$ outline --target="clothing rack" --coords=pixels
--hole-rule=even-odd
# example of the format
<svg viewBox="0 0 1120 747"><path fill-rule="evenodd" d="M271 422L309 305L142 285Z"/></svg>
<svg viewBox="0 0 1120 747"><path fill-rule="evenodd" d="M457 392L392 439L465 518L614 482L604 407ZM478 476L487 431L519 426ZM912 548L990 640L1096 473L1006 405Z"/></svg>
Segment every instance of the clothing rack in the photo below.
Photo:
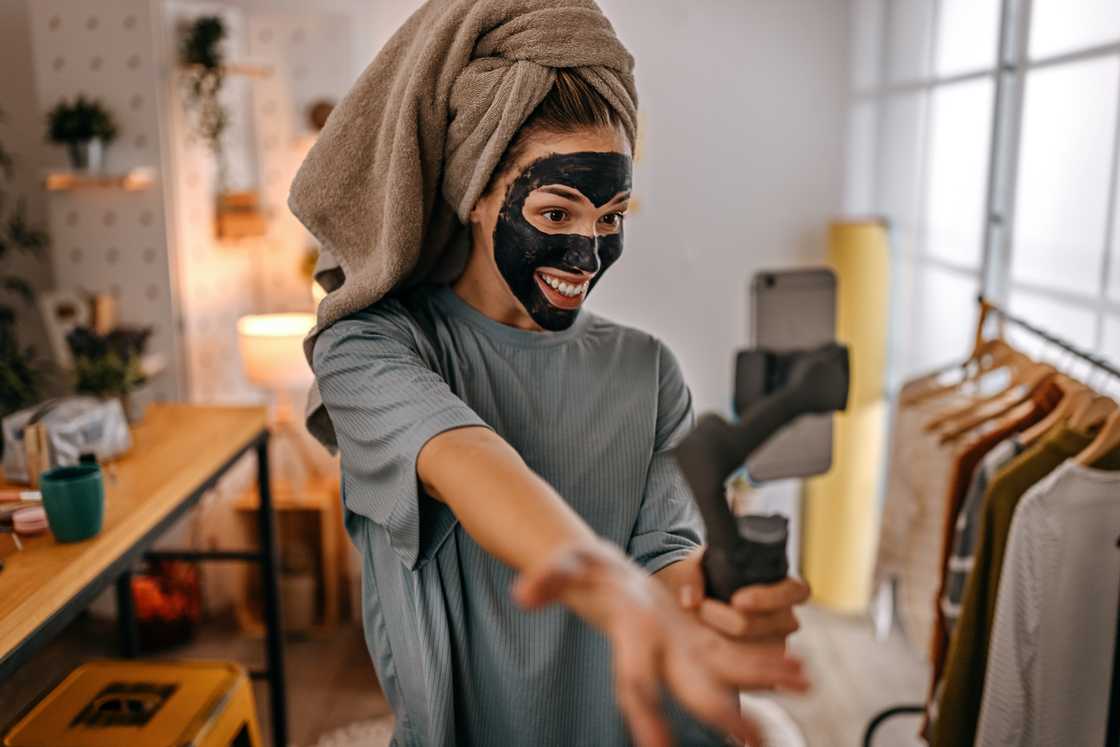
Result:
<svg viewBox="0 0 1120 747"><path fill-rule="evenodd" d="M976 335L976 349L983 340L987 320L994 317L1003 323L1015 326L1040 338L1049 344L1059 348L1088 363L1095 368L1120 380L1120 368L1101 357L1081 349L1009 312L984 296L980 294L977 298L980 309ZM1120 598L1118 598L1117 628L1113 646L1113 661L1105 742L1105 747L1120 747ZM871 747L874 734L883 723L898 715L919 715L925 713L925 704L905 704L886 709L876 714L867 725L863 740L864 747ZM1120 537L1115 547L1120 548Z"/></svg>
<svg viewBox="0 0 1120 747"><path fill-rule="evenodd" d="M984 323L988 314L995 314L1003 321L1014 325L1041 338L1051 345L1060 348L1085 361L1102 371L1120 380L1120 369L1103 358L1082 350L1071 344L1055 336L1012 314L981 295L976 298L981 308L981 318L978 331L978 335L982 334Z"/></svg>

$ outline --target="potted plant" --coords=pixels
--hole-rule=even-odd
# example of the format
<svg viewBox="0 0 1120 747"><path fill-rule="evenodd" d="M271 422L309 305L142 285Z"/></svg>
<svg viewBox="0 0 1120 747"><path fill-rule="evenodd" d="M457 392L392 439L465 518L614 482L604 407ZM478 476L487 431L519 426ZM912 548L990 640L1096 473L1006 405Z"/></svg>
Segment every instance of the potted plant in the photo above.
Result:
<svg viewBox="0 0 1120 747"><path fill-rule="evenodd" d="M103 166L104 150L117 136L117 125L112 113L97 100L90 100L79 94L71 103L63 99L48 113L48 137L51 142L65 146L73 168L91 172L100 172Z"/></svg>
<svg viewBox="0 0 1120 747"><path fill-rule="evenodd" d="M76 327L67 336L67 343L74 359L75 387L77 392L103 398L118 397L129 421L134 422L142 416L130 398L135 389L145 383L146 377L141 366L141 361L152 328L133 328L119 327L102 336L88 327Z"/></svg>
<svg viewBox="0 0 1120 747"><path fill-rule="evenodd" d="M218 161L218 193L225 189L226 171L222 146L222 137L229 123L229 115L219 99L225 78L224 53L221 44L227 34L224 22L219 16L202 16L195 19L183 30L179 51L180 63L184 72L185 107L193 122L194 134L207 145Z"/></svg>
<svg viewBox="0 0 1120 747"><path fill-rule="evenodd" d="M15 334L16 308L0 299L0 418L41 401L46 380L45 364L38 359L34 348L21 346ZM19 252L38 259L49 244L49 238L45 231L28 222L25 202L21 199L9 210L9 196L6 187L12 176L13 160L0 142L0 264L5 264L12 252ZM33 289L24 277L6 272L0 272L0 287L19 298L29 306L33 300Z"/></svg>

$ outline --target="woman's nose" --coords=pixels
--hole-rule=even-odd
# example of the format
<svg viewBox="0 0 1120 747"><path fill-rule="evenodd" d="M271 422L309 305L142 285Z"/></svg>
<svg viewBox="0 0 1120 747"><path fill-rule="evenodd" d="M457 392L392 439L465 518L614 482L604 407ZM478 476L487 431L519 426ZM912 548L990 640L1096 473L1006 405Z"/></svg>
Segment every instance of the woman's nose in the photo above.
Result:
<svg viewBox="0 0 1120 747"><path fill-rule="evenodd" d="M580 236L568 258L573 268L593 274L597 273L600 267L599 248L599 236Z"/></svg>

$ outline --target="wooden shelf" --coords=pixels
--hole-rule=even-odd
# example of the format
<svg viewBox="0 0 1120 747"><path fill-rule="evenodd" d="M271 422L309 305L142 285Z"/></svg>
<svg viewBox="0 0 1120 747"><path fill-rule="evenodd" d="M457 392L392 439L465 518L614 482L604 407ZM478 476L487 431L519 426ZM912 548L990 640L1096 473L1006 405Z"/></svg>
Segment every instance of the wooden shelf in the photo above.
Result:
<svg viewBox="0 0 1120 747"><path fill-rule="evenodd" d="M270 66L251 63L231 63L221 67L224 74L240 76L252 78L262 79L270 77L273 73L273 68ZM194 64L196 65L183 65L182 68L189 71L196 71L204 68L202 65Z"/></svg>
<svg viewBox="0 0 1120 747"><path fill-rule="evenodd" d="M44 186L47 191L71 191L81 189L122 189L126 191L142 191L151 187L155 180L155 169L148 167L138 167L123 173L89 173L67 170L50 170L44 174Z"/></svg>

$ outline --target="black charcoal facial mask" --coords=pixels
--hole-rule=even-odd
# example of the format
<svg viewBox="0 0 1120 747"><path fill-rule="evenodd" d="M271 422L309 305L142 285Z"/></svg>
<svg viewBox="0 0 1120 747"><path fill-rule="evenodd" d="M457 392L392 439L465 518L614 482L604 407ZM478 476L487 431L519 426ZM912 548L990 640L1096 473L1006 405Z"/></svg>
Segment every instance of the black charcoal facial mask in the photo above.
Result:
<svg viewBox="0 0 1120 747"><path fill-rule="evenodd" d="M631 189L631 158L620 153L602 152L579 152L546 156L530 164L508 188L493 235L495 261L500 272L512 291L535 321L546 330L556 331L569 328L580 309L563 309L553 305L538 285L535 275L539 268L550 267L561 271L595 273L588 287L588 294L602 275L622 254L622 226L615 234L595 236L579 234L552 234L541 231L525 219L523 212L525 200L536 189L550 185L562 185L579 191L598 209L620 194Z"/></svg>

